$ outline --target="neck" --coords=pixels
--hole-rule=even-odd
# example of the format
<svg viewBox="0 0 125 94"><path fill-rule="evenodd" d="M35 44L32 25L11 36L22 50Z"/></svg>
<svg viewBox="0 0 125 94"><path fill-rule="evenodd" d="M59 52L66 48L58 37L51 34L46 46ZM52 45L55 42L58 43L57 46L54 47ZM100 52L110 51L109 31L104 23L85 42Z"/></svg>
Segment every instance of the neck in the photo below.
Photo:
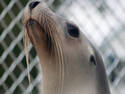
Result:
<svg viewBox="0 0 125 94"><path fill-rule="evenodd" d="M106 80L103 77L102 80L98 80L101 79L100 77L101 76L97 74L97 72L96 68L90 68L90 66L89 62L82 62L87 60L88 57L86 57L79 55L79 57L74 56L70 57L72 55L68 55L68 56L64 58L64 62L57 62L55 58L54 60L54 57L50 57L50 56L46 54L46 56L44 53L44 56L42 55L43 53L39 51L38 54L42 68L43 75L42 84L42 94L84 94L82 93L89 94L111 94L108 91L108 89L106 89L107 91L103 92L99 91L104 89L102 88L106 88L107 84L107 81L106 83L102 83ZM101 77L103 75L102 73ZM61 65L59 64L62 63ZM107 92L109 93L104 93ZM98 71L100 71L99 69Z"/></svg>
<svg viewBox="0 0 125 94"><path fill-rule="evenodd" d="M43 76L41 77L43 77L42 82L42 92L43 90L42 94L83 94L84 91L87 94L98 94L94 91L96 90L95 81L92 77L89 76L94 74L91 74L91 70L87 71L84 70L87 68L83 68L84 64L83 66L80 65L84 62L78 62L72 61L72 63L66 62L64 68L64 74L66 75L61 76L61 72L59 62L57 62L54 60L50 58L49 61L47 58L41 59L43 58L40 58L40 62L42 67ZM88 72L89 75L85 76L85 72ZM61 78L64 77L64 79ZM63 89L62 87L63 84ZM86 65L85 67L87 67ZM63 69L62 67L61 69ZM66 64L67 63L69 64Z"/></svg>
<svg viewBox="0 0 125 94"><path fill-rule="evenodd" d="M59 93L61 86L60 88L61 84L60 86L61 82L60 83L61 80L60 71L59 67L60 69L58 62L55 62L57 61L52 58L54 57L48 57L50 56L43 57L43 56L39 54L40 63L42 68L42 94L61 94Z"/></svg>

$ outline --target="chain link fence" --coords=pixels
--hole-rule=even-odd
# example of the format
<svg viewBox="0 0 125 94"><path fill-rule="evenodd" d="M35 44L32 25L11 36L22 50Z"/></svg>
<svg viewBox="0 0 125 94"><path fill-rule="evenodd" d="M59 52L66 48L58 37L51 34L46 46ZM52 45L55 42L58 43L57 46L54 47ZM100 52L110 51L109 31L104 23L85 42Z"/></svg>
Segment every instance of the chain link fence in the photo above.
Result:
<svg viewBox="0 0 125 94"><path fill-rule="evenodd" d="M29 86L27 75L27 68L25 58L25 56L23 44L23 37L22 20L23 10L25 5L27 4L28 0L0 0L0 94L29 94L32 90L33 94L38 94L39 90L38 89L38 84L40 81L41 76L39 75L38 60L36 56L36 54L32 46L30 46L30 64L29 68L31 76L32 82Z"/></svg>
<svg viewBox="0 0 125 94"><path fill-rule="evenodd" d="M65 17L70 20L74 21L80 28L83 32L90 40L101 52L104 58L106 68L108 76L110 82L110 86L116 91L112 93L115 94L125 94L125 5L124 0L47 0L48 4L51 5L52 9L54 9L58 15L61 15ZM28 94L32 91L32 94L40 94L41 89L39 89L41 77L41 72L38 57L37 59L36 53L31 44L30 47L30 64L29 68L31 77L31 82L29 86L27 74L27 69L23 44L23 34L22 17L24 8L28 2L28 0L0 0L0 94Z"/></svg>

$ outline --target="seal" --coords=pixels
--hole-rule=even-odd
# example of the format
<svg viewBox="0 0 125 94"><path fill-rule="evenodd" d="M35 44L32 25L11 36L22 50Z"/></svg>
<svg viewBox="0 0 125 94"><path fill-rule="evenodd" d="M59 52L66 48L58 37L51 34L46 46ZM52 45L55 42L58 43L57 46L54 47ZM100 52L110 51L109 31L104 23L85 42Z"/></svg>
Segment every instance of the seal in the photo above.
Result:
<svg viewBox="0 0 125 94"><path fill-rule="evenodd" d="M98 51L95 48L88 40L85 35L81 32L77 25L72 22L65 19L57 15L49 9L47 5L42 1L31 1L26 7L24 11L23 21L24 27L25 28L29 38L34 46L40 60L40 63L42 67L42 72L43 77L42 82L42 94L110 94L110 91L104 66L102 58Z"/></svg>

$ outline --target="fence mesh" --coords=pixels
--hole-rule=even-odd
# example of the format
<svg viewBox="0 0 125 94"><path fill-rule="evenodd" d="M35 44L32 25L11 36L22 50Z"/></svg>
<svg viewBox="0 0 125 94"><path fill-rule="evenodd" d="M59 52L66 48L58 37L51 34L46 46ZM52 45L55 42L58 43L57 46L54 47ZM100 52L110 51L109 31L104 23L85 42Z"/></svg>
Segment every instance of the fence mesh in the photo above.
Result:
<svg viewBox="0 0 125 94"><path fill-rule="evenodd" d="M41 76L39 74L38 65L38 61L35 53L33 50L32 46L30 46L30 63L31 61L29 68L30 66L30 71L32 82L30 85L28 84L27 73L27 68L25 60L25 56L23 44L22 18L24 6L26 5L28 1L24 0L0 0L0 94L29 94L32 90L33 94L38 94L39 91L37 86L39 81L40 81Z"/></svg>
<svg viewBox="0 0 125 94"><path fill-rule="evenodd" d="M113 94L125 94L125 5L124 0L47 0L52 6L58 15L60 15L64 16L68 19L73 21L78 25L83 32L90 40L101 52L104 58L106 68L111 87L115 88ZM27 75L27 69L23 44L23 40L22 17L24 8L29 0L0 0L0 94L29 94L32 90L32 94L40 94L40 90L39 88L41 77L41 73L39 65L39 61L36 55L34 48L30 44L30 66L29 66L31 77L31 82L29 86Z"/></svg>

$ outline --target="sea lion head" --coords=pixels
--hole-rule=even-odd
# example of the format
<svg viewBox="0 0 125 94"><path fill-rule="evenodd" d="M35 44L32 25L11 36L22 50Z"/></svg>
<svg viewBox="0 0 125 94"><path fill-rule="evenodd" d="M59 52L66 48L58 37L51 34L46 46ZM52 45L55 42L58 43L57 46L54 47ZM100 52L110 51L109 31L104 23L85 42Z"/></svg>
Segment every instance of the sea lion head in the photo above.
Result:
<svg viewBox="0 0 125 94"><path fill-rule="evenodd" d="M108 94L109 91L106 78L104 66L101 57L93 47L86 37L81 31L76 24L75 24L71 21L69 21L57 15L49 9L47 5L42 1L31 1L26 7L24 11L23 21L25 30L26 30L31 41L35 48L40 59L41 64L44 71L45 72L47 72L44 77L46 76L45 80L51 78L49 79L58 79L58 77L56 78L56 74L60 75L61 82L61 88L63 87L65 93L62 94L65 94L84 94L82 93L77 93L80 92L80 91L87 92L89 92L85 94L103 94L99 92L106 91L104 94ZM49 82L49 85L45 85L45 89L46 88L50 87L51 89L54 88L53 83L57 88L58 86L59 85L56 86L56 80L51 81L53 82L52 87L51 86ZM75 90L76 93L70 93L72 92L74 92L69 90L72 88L71 90ZM74 87L79 87L80 89L81 90L76 90L77 88ZM85 87L89 87L91 89L90 91ZM100 87L102 84L105 88ZM56 72L60 70L59 74ZM71 92L69 93L66 92L69 91ZM58 94L56 93L51 93L54 94ZM97 88L101 88L97 90Z"/></svg>
<svg viewBox="0 0 125 94"><path fill-rule="evenodd" d="M63 54L75 55L75 57L77 56L80 58L78 55L83 56L83 57L88 55L93 54L90 47L87 45L85 44L89 42L86 42L86 38L82 36L82 33L78 27L72 22L62 18L51 11L46 4L42 1L33 1L37 3L35 3L33 8L30 8L33 6L33 2L28 4L24 12L23 22L27 32L29 36L31 41L35 47L38 53L42 50L42 52L47 54L50 55L50 53L54 55L56 50L58 49L60 53L60 50L62 50ZM82 52L86 54L87 55L82 54ZM86 49L83 49L84 48Z"/></svg>

